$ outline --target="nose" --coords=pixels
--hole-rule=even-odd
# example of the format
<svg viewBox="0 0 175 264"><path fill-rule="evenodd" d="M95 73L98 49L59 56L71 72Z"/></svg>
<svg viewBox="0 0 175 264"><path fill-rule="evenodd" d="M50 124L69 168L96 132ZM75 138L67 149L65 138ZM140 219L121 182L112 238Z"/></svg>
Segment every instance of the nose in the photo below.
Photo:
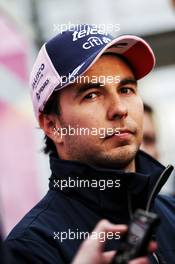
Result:
<svg viewBox="0 0 175 264"><path fill-rule="evenodd" d="M121 120L125 119L128 115L128 109L126 105L122 100L119 95L115 94L116 95L112 95L112 96L109 100L109 106L107 114L108 118L108 120Z"/></svg>

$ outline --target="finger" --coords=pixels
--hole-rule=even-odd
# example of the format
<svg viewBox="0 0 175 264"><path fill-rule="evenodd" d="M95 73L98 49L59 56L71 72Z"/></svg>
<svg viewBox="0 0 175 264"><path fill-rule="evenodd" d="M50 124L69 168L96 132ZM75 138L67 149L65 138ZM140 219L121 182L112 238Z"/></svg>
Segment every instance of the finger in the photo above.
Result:
<svg viewBox="0 0 175 264"><path fill-rule="evenodd" d="M121 234L126 232L127 230L127 226L125 225L115 225L111 223L107 220L101 220L97 225L93 231L94 232L98 234L101 232L105 232L107 234L109 232L114 232L112 233L118 232L122 233ZM93 239L93 237L94 236L90 235L90 239L89 239L95 248L100 249L102 250L105 240L104 242L100 241L100 237L98 236L97 235L97 239Z"/></svg>
<svg viewBox="0 0 175 264"><path fill-rule="evenodd" d="M114 256L116 252L117 251L107 251L109 252L104 252L103 255L103 263L105 264L110 263L110 262Z"/></svg>
<svg viewBox="0 0 175 264"><path fill-rule="evenodd" d="M150 253L151 251L151 253L157 250L158 246L156 242L155 241L151 241L149 244L148 249Z"/></svg>
<svg viewBox="0 0 175 264"><path fill-rule="evenodd" d="M116 253L116 251L107 251L109 252L104 252L103 255L103 263L106 264L110 263L110 262ZM130 261L129 264L145 264L143 263L147 264L150 263L148 259L145 257L141 257L143 258L140 258ZM156 242L152 241L149 244L149 251L152 252L156 251L158 247Z"/></svg>
<svg viewBox="0 0 175 264"><path fill-rule="evenodd" d="M148 259L149 258L144 257L142 258L141 258L134 260L128 263L131 264L142 264L142 262L139 261L143 261L143 263L149 263L150 263ZM156 242L152 241L149 243L148 250L148 251L152 253L152 252L156 251L158 247Z"/></svg>
<svg viewBox="0 0 175 264"><path fill-rule="evenodd" d="M149 260L147 259L149 258L143 257L139 258L138 258L134 260L130 261L129 260L129 264L150 264Z"/></svg>
<svg viewBox="0 0 175 264"><path fill-rule="evenodd" d="M100 232L105 232L109 231L113 232L120 231L122 233L123 233L127 230L127 226L125 225L116 225L111 223L107 220L103 219L105 220L101 220L96 226L94 230L94 231L98 232L102 231Z"/></svg>

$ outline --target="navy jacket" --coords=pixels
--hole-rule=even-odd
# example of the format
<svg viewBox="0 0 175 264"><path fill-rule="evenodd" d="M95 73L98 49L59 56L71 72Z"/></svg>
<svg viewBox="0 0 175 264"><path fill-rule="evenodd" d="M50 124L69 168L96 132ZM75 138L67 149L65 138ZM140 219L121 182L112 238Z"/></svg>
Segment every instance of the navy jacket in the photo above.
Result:
<svg viewBox="0 0 175 264"><path fill-rule="evenodd" d="M153 211L157 212L161 219L161 224L156 233L156 238L158 242L159 248L157 255L161 260L161 263L166 263L171 264L175 263L175 202L172 197L157 195L160 189L169 176L170 172L165 170L164 166L140 150L136 157L136 173L128 173L115 169L96 168L76 161L68 161L60 160L54 155L50 155L50 167L52 172L49 185L49 191L43 199L16 225L7 238L5 243L7 247L12 253L15 260L20 264L38 264L43 263L54 264L58 263L61 264L70 263L77 251L82 241L79 237L80 232L91 232L97 223L102 219L107 219L112 222L118 224L128 224L132 214L137 208L141 208L145 209L149 202L149 206ZM120 180L120 188L110 186L102 191L103 187L88 187L84 188L72 187L60 188L60 182L69 179L74 179L74 182L80 179L99 182L101 180L109 180L114 182ZM112 240L107 242L105 250L117 249L121 240ZM158 263L154 257L151 257L151 263ZM64 239L69 235L69 239Z"/></svg>

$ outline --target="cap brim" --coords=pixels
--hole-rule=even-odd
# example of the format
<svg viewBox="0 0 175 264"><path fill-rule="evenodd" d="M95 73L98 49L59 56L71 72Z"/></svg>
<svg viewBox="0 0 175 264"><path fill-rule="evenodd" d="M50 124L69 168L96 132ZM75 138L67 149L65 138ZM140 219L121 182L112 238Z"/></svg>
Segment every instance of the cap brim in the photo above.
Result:
<svg viewBox="0 0 175 264"><path fill-rule="evenodd" d="M131 67L134 73L136 79L138 80L142 78L146 75L152 70L155 65L155 57L153 52L151 48L146 41L145 42L142 38L132 35L125 35L120 37L113 40L110 46L111 47L107 47L108 51L120 54L127 60Z"/></svg>
<svg viewBox="0 0 175 264"><path fill-rule="evenodd" d="M99 58L103 53L114 53L122 55L126 60L130 66L133 72L136 79L137 80L141 79L151 71L155 65L155 57L153 52L150 46L142 38L132 35L123 35L123 36L115 38L104 47L100 49L94 53L85 61L75 69L76 71L75 77L74 80L79 76L85 73ZM64 85L58 86L56 90L61 89L70 84L68 80Z"/></svg>

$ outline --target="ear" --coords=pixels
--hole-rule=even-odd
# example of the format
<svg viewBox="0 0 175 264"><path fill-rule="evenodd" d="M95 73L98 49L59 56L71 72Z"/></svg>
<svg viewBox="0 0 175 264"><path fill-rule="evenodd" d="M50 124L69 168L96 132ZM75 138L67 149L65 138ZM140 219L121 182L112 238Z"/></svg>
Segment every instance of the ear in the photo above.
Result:
<svg viewBox="0 0 175 264"><path fill-rule="evenodd" d="M49 114L49 115L41 113L39 117L39 123L40 127L48 137L53 140L55 144L58 144L63 143L63 140L60 133L59 134L59 130L61 127L60 123L59 118L57 115L53 114Z"/></svg>

